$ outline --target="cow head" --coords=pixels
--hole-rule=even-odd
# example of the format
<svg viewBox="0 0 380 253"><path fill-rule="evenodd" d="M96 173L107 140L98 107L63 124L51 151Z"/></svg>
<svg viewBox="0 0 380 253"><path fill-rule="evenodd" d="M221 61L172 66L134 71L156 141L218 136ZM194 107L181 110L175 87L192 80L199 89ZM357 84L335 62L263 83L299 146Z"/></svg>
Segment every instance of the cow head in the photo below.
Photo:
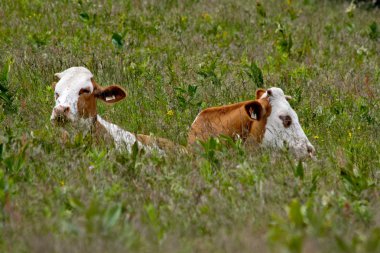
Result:
<svg viewBox="0 0 380 253"><path fill-rule="evenodd" d="M52 112L51 119L52 121L62 123L75 121L79 119L91 120L96 119L97 112L96 107L96 99L99 99L107 103L114 103L126 97L125 91L120 87L115 85L104 87L99 86L93 79L92 73L87 69L83 67L73 67L54 75L59 78L58 82L53 84L53 88L55 92L55 105Z"/></svg>
<svg viewBox="0 0 380 253"><path fill-rule="evenodd" d="M315 149L306 136L300 124L296 113L289 104L288 100L290 97L285 95L281 89L273 87L267 90L261 97L263 99L268 99L269 103L271 106L271 112L267 120L265 133L263 139L263 145L269 147L274 147L279 148L288 147L291 152L298 158L315 157Z"/></svg>

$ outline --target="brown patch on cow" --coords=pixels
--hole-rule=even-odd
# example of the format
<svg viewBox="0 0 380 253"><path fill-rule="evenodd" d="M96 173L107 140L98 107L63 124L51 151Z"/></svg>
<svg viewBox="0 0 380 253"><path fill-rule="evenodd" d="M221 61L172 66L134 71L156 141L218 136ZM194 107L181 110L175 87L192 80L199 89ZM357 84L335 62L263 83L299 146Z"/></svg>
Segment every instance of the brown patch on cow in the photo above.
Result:
<svg viewBox="0 0 380 253"><path fill-rule="evenodd" d="M267 98L246 101L230 105L208 108L199 113L196 119L193 123L189 132L188 139L188 144L192 144L197 140L206 140L211 137L222 135L233 137L239 137L245 141L248 139L252 139L255 143L261 143L265 132L265 128L267 121L267 119L271 112L271 108ZM252 111L256 111L256 119L252 118ZM257 93L258 94L262 93L261 89Z"/></svg>
<svg viewBox="0 0 380 253"><path fill-rule="evenodd" d="M141 134L136 134L136 136L137 140L141 142L143 145L150 146L155 146L162 150L167 151L169 151L175 153L187 153L187 149L181 145L173 143L173 142L167 139L158 137L145 135Z"/></svg>
<svg viewBox="0 0 380 253"><path fill-rule="evenodd" d="M81 118L92 118L96 117L97 113L96 102L96 98L94 94L92 93L84 93L79 96L77 104L78 112Z"/></svg>
<svg viewBox="0 0 380 253"><path fill-rule="evenodd" d="M80 92L77 104L78 108L78 112L80 116L84 118L89 118L97 116L96 99L100 99L108 103L114 103L120 101L126 97L126 93L120 86L114 85L109 86L105 87L102 87L96 83L92 78L91 80L93 87L93 92L88 94L86 89L82 89Z"/></svg>
<svg viewBox="0 0 380 253"><path fill-rule="evenodd" d="M265 114L265 110L259 102L255 100L256 101L250 102L248 102L248 103L244 105L245 110L249 117L253 120L257 120L259 121Z"/></svg>
<svg viewBox="0 0 380 253"><path fill-rule="evenodd" d="M288 115L280 115L279 117L282 121L283 122L283 126L286 128L290 127L291 123L292 125L292 120L290 116Z"/></svg>
<svg viewBox="0 0 380 253"><path fill-rule="evenodd" d="M256 99L260 99L262 96L266 91L267 90L262 89L258 89L256 92Z"/></svg>
<svg viewBox="0 0 380 253"><path fill-rule="evenodd" d="M110 135L105 127L97 121L96 120L94 124L92 127L92 135L94 139L95 143L100 144L100 143L104 143L108 145L110 145L114 144L114 140L112 136Z"/></svg>
<svg viewBox="0 0 380 253"><path fill-rule="evenodd" d="M94 94L96 98L100 99L107 103L114 103L119 101L125 98L126 94L125 90L121 87L117 85L111 85L106 87L102 87L96 83L92 78L91 81L94 87L93 95Z"/></svg>
<svg viewBox="0 0 380 253"><path fill-rule="evenodd" d="M266 128L267 120L271 113L271 107L268 98L262 98L264 99L255 100L260 103L263 109L262 115L260 119L252 121L252 122L248 138L246 139L252 139L257 143L262 143L262 140L264 136Z"/></svg>

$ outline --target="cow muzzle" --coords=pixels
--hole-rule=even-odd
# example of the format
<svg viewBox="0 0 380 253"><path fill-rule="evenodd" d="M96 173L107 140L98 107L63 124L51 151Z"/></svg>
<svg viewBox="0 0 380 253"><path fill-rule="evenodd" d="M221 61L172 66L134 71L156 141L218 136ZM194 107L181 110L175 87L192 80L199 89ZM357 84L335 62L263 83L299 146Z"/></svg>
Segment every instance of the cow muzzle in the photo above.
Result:
<svg viewBox="0 0 380 253"><path fill-rule="evenodd" d="M54 123L63 124L69 121L73 121L72 120L70 108L69 106L57 105L59 106L54 107L52 114L51 119Z"/></svg>
<svg viewBox="0 0 380 253"><path fill-rule="evenodd" d="M317 159L316 158L316 152L314 146L309 142L300 142L302 143L298 143L292 146L290 149L296 158L302 160L311 158L313 160Z"/></svg>

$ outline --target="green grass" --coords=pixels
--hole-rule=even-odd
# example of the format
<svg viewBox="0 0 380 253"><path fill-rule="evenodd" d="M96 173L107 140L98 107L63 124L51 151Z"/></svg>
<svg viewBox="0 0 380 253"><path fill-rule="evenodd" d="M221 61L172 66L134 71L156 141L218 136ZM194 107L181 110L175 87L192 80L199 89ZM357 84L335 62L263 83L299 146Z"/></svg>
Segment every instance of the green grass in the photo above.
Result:
<svg viewBox="0 0 380 253"><path fill-rule="evenodd" d="M0 3L0 252L380 252L380 246L380 20L380 9L358 8L346 13L349 3L345 1L261 1L229 0L215 1L79 1L5 0ZM305 132L317 150L319 160L298 164L287 153L247 149L242 143L210 141L191 155L170 154L165 158L141 153L118 153L113 147L93 144L91 138L71 129L72 137L65 142L61 137L61 130L53 126L49 120L54 101L50 85L54 80L53 74L70 66L87 66L100 84L120 84L128 91L127 99L113 106L98 104L100 115L130 131L161 136L185 145L188 128L201 108L252 99L257 88L278 86L294 97L292 105L298 114Z"/></svg>

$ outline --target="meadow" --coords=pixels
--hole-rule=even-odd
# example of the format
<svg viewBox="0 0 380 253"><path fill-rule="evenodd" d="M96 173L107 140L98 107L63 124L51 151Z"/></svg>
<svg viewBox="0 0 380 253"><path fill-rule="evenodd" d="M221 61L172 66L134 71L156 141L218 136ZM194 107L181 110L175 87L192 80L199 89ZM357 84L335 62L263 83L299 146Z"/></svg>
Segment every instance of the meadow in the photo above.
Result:
<svg viewBox="0 0 380 253"><path fill-rule="evenodd" d="M351 5L349 1L305 0L299 1L209 0L86 1L0 0L0 252L380 252L380 8ZM290 102L300 118L303 129L317 151L317 161L296 162L285 149L281 152L247 147L241 141L211 139L189 154L169 153L165 158L134 149L133 153L119 152L112 146L94 143L91 137L68 127L72 138L63 140L60 129L49 122L54 100L52 85L54 74L72 66L85 66L93 72L97 82L103 85L119 84L129 93L126 99L112 106L98 102L98 112L106 119L130 131L164 137L185 146L189 127L200 110L207 107L253 99L257 88L280 87L295 99Z"/></svg>

